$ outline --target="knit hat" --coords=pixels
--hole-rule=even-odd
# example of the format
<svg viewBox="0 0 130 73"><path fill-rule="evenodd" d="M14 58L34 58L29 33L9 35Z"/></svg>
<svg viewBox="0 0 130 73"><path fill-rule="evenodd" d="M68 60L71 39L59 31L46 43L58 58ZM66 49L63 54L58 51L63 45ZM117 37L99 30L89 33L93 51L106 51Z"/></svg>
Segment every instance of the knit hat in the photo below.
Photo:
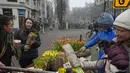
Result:
<svg viewBox="0 0 130 73"><path fill-rule="evenodd" d="M128 9L122 13L119 15L118 15L113 24L117 26L123 27L124 28L130 30L130 15L129 17L130 13L130 9Z"/></svg>

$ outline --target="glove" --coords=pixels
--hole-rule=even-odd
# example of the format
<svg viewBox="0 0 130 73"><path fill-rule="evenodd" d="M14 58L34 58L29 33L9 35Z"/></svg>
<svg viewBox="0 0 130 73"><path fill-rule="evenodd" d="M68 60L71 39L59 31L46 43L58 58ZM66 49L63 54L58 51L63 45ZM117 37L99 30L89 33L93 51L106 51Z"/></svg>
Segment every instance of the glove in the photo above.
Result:
<svg viewBox="0 0 130 73"><path fill-rule="evenodd" d="M81 52L85 51L86 48L84 46L80 48L78 52L77 50L75 53L76 55L80 53Z"/></svg>
<svg viewBox="0 0 130 73"><path fill-rule="evenodd" d="M84 46L81 48L80 48L79 52L84 52L86 49L86 47Z"/></svg>
<svg viewBox="0 0 130 73"><path fill-rule="evenodd" d="M77 57L84 57L92 55L91 54L90 50L88 49L85 48L87 47L81 47L83 48L79 48L81 49L75 53Z"/></svg>

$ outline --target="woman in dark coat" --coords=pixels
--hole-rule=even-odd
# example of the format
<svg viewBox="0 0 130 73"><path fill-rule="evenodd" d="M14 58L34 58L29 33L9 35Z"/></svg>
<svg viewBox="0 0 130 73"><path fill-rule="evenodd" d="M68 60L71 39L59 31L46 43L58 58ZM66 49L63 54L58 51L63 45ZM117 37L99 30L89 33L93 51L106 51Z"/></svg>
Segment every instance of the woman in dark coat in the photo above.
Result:
<svg viewBox="0 0 130 73"><path fill-rule="evenodd" d="M11 66L11 61L13 54L13 42L12 29L13 25L12 20L11 18L4 15L0 15L0 62L1 62L0 66L3 66L1 65L2 63L6 66ZM0 73L7 73L5 72L1 72L0 70Z"/></svg>
<svg viewBox="0 0 130 73"><path fill-rule="evenodd" d="M21 40L21 56L19 62L22 68L24 68L31 64L32 64L33 60L37 57L38 57L38 48L40 45L41 44L39 35L37 31L35 29L34 27L33 29L34 25L33 20L30 18L26 18L24 22L24 23L20 29L21 30L17 30L15 34L15 39ZM29 42L31 43L27 44L27 41L29 37L30 39L32 35L31 34L32 32L36 34L37 36L36 35L35 39L31 39ZM31 47L26 47L29 46ZM27 48L29 49L26 49Z"/></svg>

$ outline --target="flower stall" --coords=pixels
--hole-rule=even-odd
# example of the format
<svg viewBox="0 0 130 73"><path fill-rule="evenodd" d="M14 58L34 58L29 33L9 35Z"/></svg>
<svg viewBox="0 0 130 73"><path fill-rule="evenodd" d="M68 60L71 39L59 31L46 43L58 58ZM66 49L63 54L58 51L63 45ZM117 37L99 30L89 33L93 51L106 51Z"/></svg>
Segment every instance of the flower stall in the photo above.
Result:
<svg viewBox="0 0 130 73"><path fill-rule="evenodd" d="M64 67L64 64L69 62L68 58L67 58L63 48L62 46L66 44L70 44L72 47L74 52L78 51L83 45L84 47L85 42L83 41L73 39L69 38L61 38L57 39L54 43L49 46L51 46L49 50L45 51L42 55L36 58L33 62L33 66L36 68L45 70L50 71L58 71L60 73L84 73L81 67L79 66L75 67L71 67L67 69Z"/></svg>

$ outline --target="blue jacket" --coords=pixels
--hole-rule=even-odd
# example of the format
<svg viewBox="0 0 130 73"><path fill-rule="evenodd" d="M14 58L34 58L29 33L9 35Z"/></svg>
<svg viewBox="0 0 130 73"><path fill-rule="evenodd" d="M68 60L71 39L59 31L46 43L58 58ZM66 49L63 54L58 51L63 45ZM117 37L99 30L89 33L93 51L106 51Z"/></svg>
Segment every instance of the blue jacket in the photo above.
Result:
<svg viewBox="0 0 130 73"><path fill-rule="evenodd" d="M104 55L104 50L99 50L97 58L97 60L101 60L103 55Z"/></svg>
<svg viewBox="0 0 130 73"><path fill-rule="evenodd" d="M97 41L101 40L100 41L104 40L105 41L112 41L113 38L115 38L115 35L112 29L110 28L108 28L106 32L102 31L101 31L91 40L86 44L85 45L86 49L87 48L94 46L97 42Z"/></svg>

